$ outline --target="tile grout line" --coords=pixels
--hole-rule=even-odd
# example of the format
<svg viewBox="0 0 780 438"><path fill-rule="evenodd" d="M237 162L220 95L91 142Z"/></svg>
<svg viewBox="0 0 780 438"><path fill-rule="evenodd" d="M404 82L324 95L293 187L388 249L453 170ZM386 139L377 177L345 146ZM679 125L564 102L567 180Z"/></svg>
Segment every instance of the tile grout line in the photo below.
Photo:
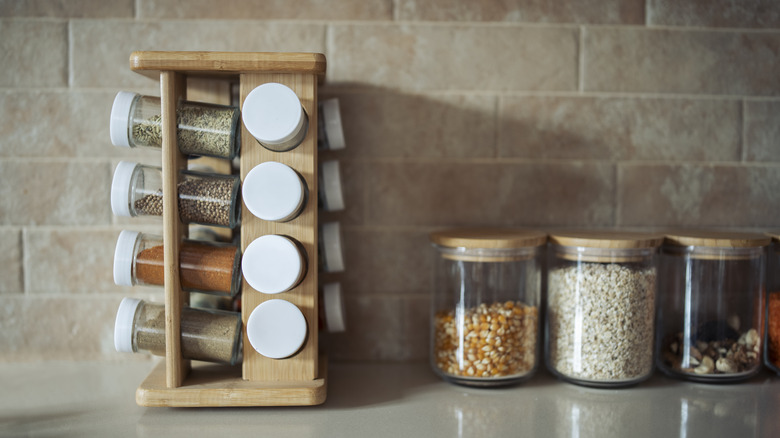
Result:
<svg viewBox="0 0 780 438"><path fill-rule="evenodd" d="M741 130L740 141L741 163L744 164L748 162L747 159L748 152L747 141L747 119L746 115L747 111L747 102L744 98L741 102L740 121L739 125Z"/></svg>
<svg viewBox="0 0 780 438"><path fill-rule="evenodd" d="M584 73L585 69L584 67L585 57L584 50L585 30L585 26L580 26L579 30L578 59L578 90L579 94L583 94L585 90L584 89Z"/></svg>

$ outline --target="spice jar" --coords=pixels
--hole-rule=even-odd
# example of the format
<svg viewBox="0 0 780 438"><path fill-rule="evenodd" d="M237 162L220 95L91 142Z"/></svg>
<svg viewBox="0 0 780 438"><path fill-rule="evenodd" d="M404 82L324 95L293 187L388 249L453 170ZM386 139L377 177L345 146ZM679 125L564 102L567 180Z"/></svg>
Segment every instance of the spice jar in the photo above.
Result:
<svg viewBox="0 0 780 438"><path fill-rule="evenodd" d="M279 235L265 235L257 238L246 247L242 259L242 273L249 286L261 293L274 294L285 292L297 286L306 274L307 266L303 248L291 238Z"/></svg>
<svg viewBox="0 0 780 438"><path fill-rule="evenodd" d="M259 354L272 359L281 359L289 357L298 352L306 341L308 329L306 319L298 307L287 301L279 299L272 299L261 303L249 315L246 327L248 342Z"/></svg>
<svg viewBox="0 0 780 438"><path fill-rule="evenodd" d="M342 249L342 240L340 226L339 222L328 222L320 225L318 238L319 260L319 267L321 272L332 273L344 271L344 261Z"/></svg>
<svg viewBox="0 0 780 438"><path fill-rule="evenodd" d="M220 175L182 170L179 174L178 189L178 206L180 220L184 223L194 223L234 228L239 221L240 209L237 202L240 182L238 175ZM158 167L147 166L132 162L121 161L115 170L111 190L111 203L114 214L120 216L137 216L142 215L161 216L163 211L162 182L162 170Z"/></svg>
<svg viewBox="0 0 780 438"><path fill-rule="evenodd" d="M344 205L339 162L336 160L323 161L319 166L318 183L318 205L323 211L330 212L339 211L344 209Z"/></svg>
<svg viewBox="0 0 780 438"><path fill-rule="evenodd" d="M319 322L318 327L320 331L324 330L329 333L338 333L346 331L345 310L342 295L341 283L336 282L323 284L318 291L319 296L318 305Z"/></svg>
<svg viewBox="0 0 780 438"><path fill-rule="evenodd" d="M242 198L248 210L255 216L266 221L287 222L297 217L302 211L308 197L308 190L306 184L297 172L285 164L273 161L268 161L260 164L251 169L244 178L242 189Z"/></svg>
<svg viewBox="0 0 780 438"><path fill-rule="evenodd" d="M471 386L495 386L516 383L531 376L537 367L539 348L539 314L541 279L541 253L548 236L541 232L511 229L460 228L431 233L430 238L438 253L432 305L431 340L431 364L434 371L446 381Z"/></svg>
<svg viewBox="0 0 780 438"><path fill-rule="evenodd" d="M245 98L242 109L242 118L244 125L252 136L264 147L272 151L283 152L293 149L299 145L304 139L308 130L308 117L302 106L300 100L293 90L283 84L275 83L266 83L255 88Z"/></svg>
<svg viewBox="0 0 780 438"><path fill-rule="evenodd" d="M177 120L177 144L181 153L188 155L208 156L231 159L237 156L240 143L239 138L239 111L237 107L182 101L177 104L176 112ZM125 147L139 147L162 148L162 131L161 102L159 97L145 96L130 92L122 91L116 95L111 112L110 133L112 143L116 146Z"/></svg>
<svg viewBox="0 0 780 438"><path fill-rule="evenodd" d="M771 238L760 234L701 231L692 230L667 234L661 252L661 278L656 335L658 366L662 371L674 377L705 382L725 382L741 380L753 375L759 370L762 359L766 251Z"/></svg>
<svg viewBox="0 0 780 438"><path fill-rule="evenodd" d="M634 384L650 377L653 369L653 340L657 276L656 255L663 236L623 232L573 231L550 234L550 251L547 280L547 328L546 363L551 372L563 380L586 386L613 387Z"/></svg>
<svg viewBox="0 0 780 438"><path fill-rule="evenodd" d="M346 145L342 125L338 98L332 98L330 99L320 100L318 104L318 150L337 150L344 149Z"/></svg>
<svg viewBox="0 0 780 438"><path fill-rule="evenodd" d="M182 290L193 292L200 292L230 297L235 296L240 287L240 252L236 246L214 242L183 240L179 252L179 270ZM114 260L114 280L117 285L125 286L144 285L163 286L165 272L163 258L164 251L163 237L154 235L125 230L120 233L117 241Z"/></svg>
<svg viewBox="0 0 780 438"><path fill-rule="evenodd" d="M765 362L768 367L780 375L780 232L774 232L769 234L772 239L767 260L767 312Z"/></svg>
<svg viewBox="0 0 780 438"><path fill-rule="evenodd" d="M233 365L240 362L242 357L242 342L241 317L240 313L214 310L196 309L184 307L181 314L181 352L184 359L224 363ZM116 317L114 337L115 347L118 352L146 352L159 356L165 356L165 305L131 298L124 298L120 304Z"/></svg>

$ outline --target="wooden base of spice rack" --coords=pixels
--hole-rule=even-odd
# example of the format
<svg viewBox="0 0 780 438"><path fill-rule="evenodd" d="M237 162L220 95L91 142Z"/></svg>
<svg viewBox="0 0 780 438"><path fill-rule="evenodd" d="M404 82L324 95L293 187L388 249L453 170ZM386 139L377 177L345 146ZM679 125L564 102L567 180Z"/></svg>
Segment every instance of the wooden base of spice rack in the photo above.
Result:
<svg viewBox="0 0 780 438"><path fill-rule="evenodd" d="M151 52L133 52L130 58L130 69L160 81L162 116L163 215L166 324L166 358L137 389L136 398L138 405L156 407L195 407L316 405L324 402L326 395L326 361L318 351L318 323L317 168L317 86L324 78L326 63L324 55L312 53L180 52ZM281 234L294 239L304 248L309 269L304 279L292 290L270 297L255 291L244 280L242 287L242 319L244 324L256 306L270 298L280 298L296 304L308 322L308 338L303 348L290 358L278 360L262 357L247 342L244 328L244 359L241 367L194 363L182 358L180 328L182 308L189 302L188 294L183 292L179 283L179 248L186 231L178 216L177 175L186 165L186 158L178 151L176 135L176 104L187 97L187 84L198 83L198 95L210 80L240 84L241 104L251 89L265 82L278 82L290 87L298 96L309 118L309 127L305 140L290 152L272 152L261 147L242 125L240 171L242 180L255 165L272 160L291 166L304 178L308 188L308 201L300 216L287 223L273 223L260 220L244 209L241 226L241 250L258 237L268 234Z"/></svg>

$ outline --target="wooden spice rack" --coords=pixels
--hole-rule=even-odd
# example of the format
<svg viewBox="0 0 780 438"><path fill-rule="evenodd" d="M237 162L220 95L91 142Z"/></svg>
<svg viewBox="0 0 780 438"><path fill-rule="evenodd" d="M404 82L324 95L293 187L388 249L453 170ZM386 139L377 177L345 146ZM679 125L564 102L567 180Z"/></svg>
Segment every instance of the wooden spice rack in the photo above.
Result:
<svg viewBox="0 0 780 438"><path fill-rule="evenodd" d="M166 358L142 383L136 391L136 402L142 406L190 407L314 405L323 403L326 396L326 362L318 351L318 308L317 137L317 88L324 78L326 63L324 55L312 53L172 52L145 51L131 53L130 69L160 81L162 117L163 223L165 276ZM177 175L186 165L186 158L178 151L176 129L176 104L188 95L188 83L208 87L213 84L239 83L241 107L249 92L261 84L274 82L286 85L297 94L309 118L308 132L303 143L289 152L274 152L263 148L241 125L240 177L242 181L253 167L266 161L278 161L291 167L301 175L308 188L308 199L301 215L286 223L268 222L255 217L242 205L241 252L255 239L266 234L278 234L293 238L303 246L308 267L306 277L293 290L271 296L256 291L242 280L243 367L195 363L182 359L180 325L182 308L189 302L188 293L182 291L179 278L179 247L187 229L179 220L177 200ZM254 350L246 339L246 322L252 311L261 303L272 298L280 298L295 304L305 316L308 326L308 338L301 350L290 358L278 360L263 357Z"/></svg>

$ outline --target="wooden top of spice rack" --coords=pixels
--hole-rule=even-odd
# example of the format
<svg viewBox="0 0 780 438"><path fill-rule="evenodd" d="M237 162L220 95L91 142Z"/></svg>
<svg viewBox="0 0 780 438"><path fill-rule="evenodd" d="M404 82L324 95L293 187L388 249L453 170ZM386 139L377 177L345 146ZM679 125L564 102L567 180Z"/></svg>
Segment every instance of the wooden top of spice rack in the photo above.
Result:
<svg viewBox="0 0 780 438"><path fill-rule="evenodd" d="M240 73L262 71L266 73L299 73L316 75L322 80L326 70L326 58L322 53L235 52L182 51L134 51L130 57L130 66L131 70L158 80L160 71L171 71L198 76L211 76L236 75Z"/></svg>

